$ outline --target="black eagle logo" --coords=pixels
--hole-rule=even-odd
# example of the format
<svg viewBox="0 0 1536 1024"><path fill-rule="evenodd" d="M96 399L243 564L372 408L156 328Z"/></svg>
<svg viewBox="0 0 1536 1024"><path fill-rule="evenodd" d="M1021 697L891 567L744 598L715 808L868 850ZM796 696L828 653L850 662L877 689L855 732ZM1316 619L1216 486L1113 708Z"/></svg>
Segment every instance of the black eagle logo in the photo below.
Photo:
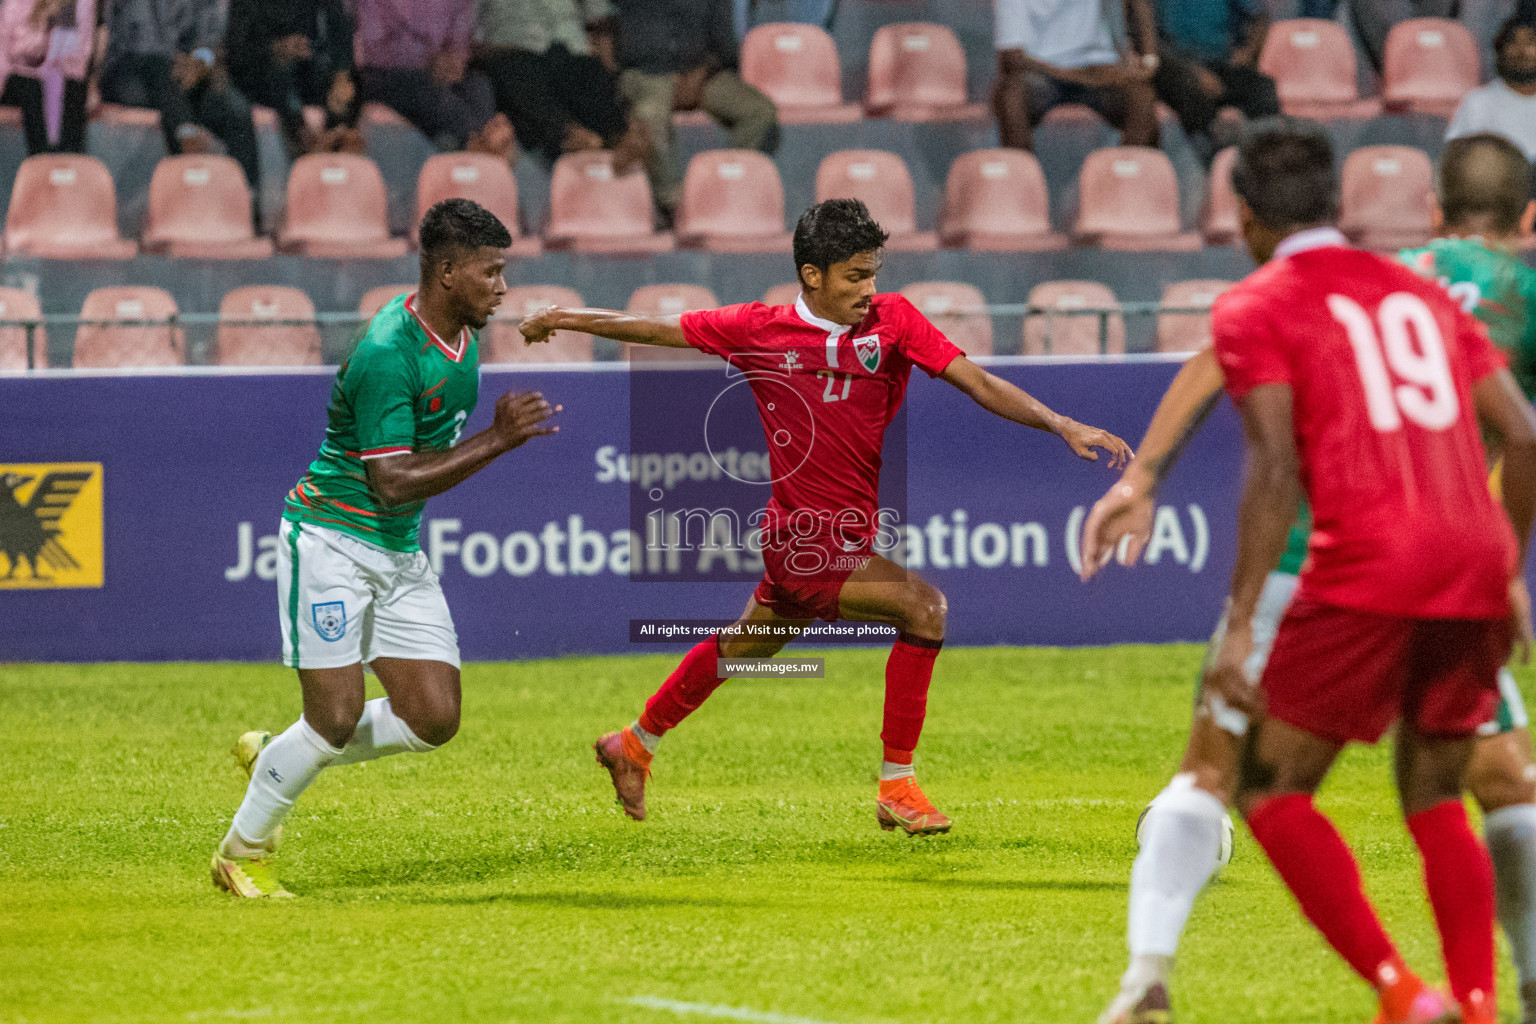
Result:
<svg viewBox="0 0 1536 1024"><path fill-rule="evenodd" d="M35 580L47 580L40 570L44 564L56 570L79 569L79 564L58 540L61 530L58 523L92 475L92 471L57 471L46 473L24 506L16 497L16 491L35 478L8 472L0 475L0 534L0 553L7 555L9 566L4 581L15 578L18 566L26 561Z"/></svg>

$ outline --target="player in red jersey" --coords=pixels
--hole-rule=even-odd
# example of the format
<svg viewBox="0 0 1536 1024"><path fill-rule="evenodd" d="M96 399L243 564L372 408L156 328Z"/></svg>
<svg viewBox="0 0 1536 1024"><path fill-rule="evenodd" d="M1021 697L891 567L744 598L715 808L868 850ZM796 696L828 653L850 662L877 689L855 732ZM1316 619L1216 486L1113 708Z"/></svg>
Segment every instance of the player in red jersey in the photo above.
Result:
<svg viewBox="0 0 1536 1024"><path fill-rule="evenodd" d="M1120 438L1069 419L973 363L900 295L875 293L886 235L856 200L828 200L806 210L794 233L794 256L802 291L795 305L771 307L755 303L660 318L600 310L546 309L523 320L521 331L530 343L545 341L555 329L575 330L630 343L693 348L725 358L749 376L769 447L773 489L761 530L765 574L732 633L718 634L691 650L630 727L601 737L594 746L627 814L643 821L646 776L658 742L719 687L719 658L769 658L815 619L894 623L900 631L887 663L882 768L876 815L882 827L914 834L948 831L951 821L932 806L916 783L911 762L924 720L929 683L945 630L946 600L935 587L873 551L884 434L902 402L912 366L943 378L995 415L1061 436L1078 456L1093 461L1103 449L1111 466L1123 465L1130 449ZM775 635L753 639L746 625L773 627Z"/></svg>
<svg viewBox="0 0 1536 1024"><path fill-rule="evenodd" d="M1292 121L1257 125L1240 149L1234 175L1248 248L1263 267L1219 299L1213 310L1213 344L1228 391L1243 415L1248 457L1227 629L1204 676L1206 691L1255 723L1237 802L1257 839L1307 916L1351 966L1379 991L1382 1022L1456 1020L1456 1012L1406 968L1362 891L1358 867L1339 834L1313 804L1313 795L1348 741L1377 742L1395 719L1397 779L1406 822L1421 854L1452 993L1468 1024L1496 1022L1494 991L1494 894L1490 858L1467 821L1460 790L1477 729L1493 712L1515 625L1528 630L1529 604L1520 572L1536 506L1536 419L1482 327L1440 288L1395 261L1348 247L1333 225L1339 197L1331 147L1320 126ZM1254 647L1254 615L1266 577L1281 558L1303 491L1312 503L1314 528L1309 559L1257 686L1244 667ZM1503 509L1489 492L1480 426L1501 443L1504 456Z"/></svg>

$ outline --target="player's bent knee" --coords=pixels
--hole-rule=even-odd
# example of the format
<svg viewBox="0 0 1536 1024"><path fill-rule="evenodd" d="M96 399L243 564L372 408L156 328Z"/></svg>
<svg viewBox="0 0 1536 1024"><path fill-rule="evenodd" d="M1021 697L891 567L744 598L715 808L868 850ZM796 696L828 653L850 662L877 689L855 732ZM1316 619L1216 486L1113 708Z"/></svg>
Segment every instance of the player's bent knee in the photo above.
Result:
<svg viewBox="0 0 1536 1024"><path fill-rule="evenodd" d="M333 747L338 749L345 748L356 730L362 711L361 702L356 707L348 706L330 707L317 709L305 707L303 717L314 730Z"/></svg>
<svg viewBox="0 0 1536 1024"><path fill-rule="evenodd" d="M904 627L906 631L931 639L943 639L947 618L947 600L940 590L921 580L909 584L910 592L904 612Z"/></svg>
<svg viewBox="0 0 1536 1024"><path fill-rule="evenodd" d="M445 703L420 709L411 718L406 720L412 731L425 745L434 748L446 744L456 735L460 724L460 710L456 703L450 705Z"/></svg>

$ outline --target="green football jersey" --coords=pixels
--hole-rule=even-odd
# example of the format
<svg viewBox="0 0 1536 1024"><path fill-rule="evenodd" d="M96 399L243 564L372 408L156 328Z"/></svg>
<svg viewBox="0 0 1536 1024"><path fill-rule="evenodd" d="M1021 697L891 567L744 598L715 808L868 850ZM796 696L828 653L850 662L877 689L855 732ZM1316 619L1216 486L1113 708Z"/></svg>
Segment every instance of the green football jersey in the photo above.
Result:
<svg viewBox="0 0 1536 1024"><path fill-rule="evenodd" d="M369 487L364 461L415 451L442 450L455 446L478 399L479 360L476 336L466 328L453 347L434 334L414 311L415 294L392 300L373 317L351 355L339 369L329 402L327 431L318 455L285 501L284 519L336 529L383 548L404 553L419 550L419 524L424 501L384 507Z"/></svg>

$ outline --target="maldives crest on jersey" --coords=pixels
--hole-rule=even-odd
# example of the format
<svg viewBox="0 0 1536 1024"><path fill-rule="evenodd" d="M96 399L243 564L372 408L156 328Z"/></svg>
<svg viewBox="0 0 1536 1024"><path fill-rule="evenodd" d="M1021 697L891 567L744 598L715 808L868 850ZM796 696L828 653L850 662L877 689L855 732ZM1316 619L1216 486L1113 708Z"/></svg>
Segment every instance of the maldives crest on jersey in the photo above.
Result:
<svg viewBox="0 0 1536 1024"><path fill-rule="evenodd" d="M852 342L857 359L866 370L873 374L878 368L882 357L880 341L878 333L853 339Z"/></svg>
<svg viewBox="0 0 1536 1024"><path fill-rule="evenodd" d="M316 603L312 605L312 615L317 632L324 641L333 642L342 638L346 631L346 615L344 602L339 601L334 602Z"/></svg>

